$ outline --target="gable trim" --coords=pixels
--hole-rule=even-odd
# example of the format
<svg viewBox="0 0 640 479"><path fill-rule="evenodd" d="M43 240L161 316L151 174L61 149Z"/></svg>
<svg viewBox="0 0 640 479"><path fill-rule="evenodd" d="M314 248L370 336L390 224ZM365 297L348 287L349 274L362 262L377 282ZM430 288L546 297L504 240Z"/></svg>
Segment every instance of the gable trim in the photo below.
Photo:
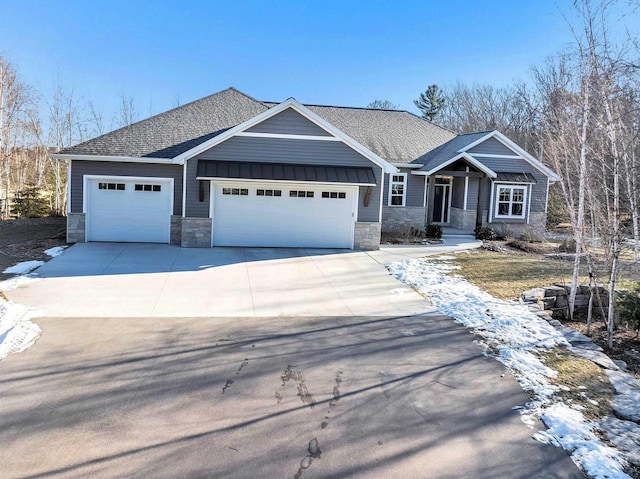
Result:
<svg viewBox="0 0 640 479"><path fill-rule="evenodd" d="M412 171L411 174L416 175L425 175L430 176L436 173L441 170L445 167L459 160L459 159L463 159L469 163L473 166L481 171L491 178L497 178L497 173L487 167L469 154L465 153L460 153L462 154L457 155L446 161L439 164L435 167L430 170L426 171Z"/></svg>
<svg viewBox="0 0 640 479"><path fill-rule="evenodd" d="M289 99L270 109L214 137L175 157L174 161L180 163L185 162L197 155L258 124L288 108L292 109L343 142L357 152L378 166L382 167L386 173L390 173L398 171L395 167L329 123L324 120L293 98Z"/></svg>
<svg viewBox="0 0 640 479"><path fill-rule="evenodd" d="M341 142L342 140L338 138L331 136L306 135L286 134L272 133L250 132L243 131L235 134L235 136L248 137L268 138L291 139L305 140L322 141L326 141Z"/></svg>
<svg viewBox="0 0 640 479"><path fill-rule="evenodd" d="M532 166L537 169L548 177L550 181L558 181L562 178L553 171L516 144L503 134L496 130L494 130L481 138L469 144L457 152L461 153L466 152L474 147L490 138L494 138L519 155ZM485 155L479 154L476 156L489 156Z"/></svg>
<svg viewBox="0 0 640 479"><path fill-rule="evenodd" d="M82 161L92 161L115 162L145 163L166 164L175 164L174 160L170 158L139 157L106 156L98 155L99 156L88 155L66 154L53 153L49 155L52 159Z"/></svg>

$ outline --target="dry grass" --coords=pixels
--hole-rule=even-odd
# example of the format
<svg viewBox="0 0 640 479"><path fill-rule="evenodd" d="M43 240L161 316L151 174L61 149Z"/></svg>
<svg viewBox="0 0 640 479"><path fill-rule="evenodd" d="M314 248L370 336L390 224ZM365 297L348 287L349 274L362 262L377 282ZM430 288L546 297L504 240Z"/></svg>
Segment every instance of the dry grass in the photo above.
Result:
<svg viewBox="0 0 640 479"><path fill-rule="evenodd" d="M489 293L501 299L518 299L521 292L531 288L549 285L559 282L571 282L572 262L544 258L528 254L508 253L502 253L480 250L475 250L468 253L456 255L455 263L461 268L459 274Z"/></svg>

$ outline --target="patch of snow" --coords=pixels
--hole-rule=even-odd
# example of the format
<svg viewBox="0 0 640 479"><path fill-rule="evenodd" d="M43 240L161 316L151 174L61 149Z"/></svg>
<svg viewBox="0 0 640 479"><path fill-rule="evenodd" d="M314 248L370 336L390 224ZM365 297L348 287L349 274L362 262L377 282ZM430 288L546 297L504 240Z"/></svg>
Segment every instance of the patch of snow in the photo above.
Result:
<svg viewBox="0 0 640 479"><path fill-rule="evenodd" d="M640 425L630 421L622 420L614 417L606 416L600 423L600 427L606 434L609 439L617 448L623 452L627 460L637 466L640 466Z"/></svg>
<svg viewBox="0 0 640 479"><path fill-rule="evenodd" d="M629 374L619 371L604 370L608 377L616 392L612 404L612 408L619 417L640 423L640 382Z"/></svg>
<svg viewBox="0 0 640 479"><path fill-rule="evenodd" d="M9 274L26 274L43 265L45 261L41 261L31 260L33 261L28 261L17 263L16 265L6 268L2 273Z"/></svg>
<svg viewBox="0 0 640 479"><path fill-rule="evenodd" d="M40 334L41 330L39 326L30 320L34 315L25 306L19 305L0 299L0 360L5 358L10 353L15 353L23 351L33 344Z"/></svg>
<svg viewBox="0 0 640 479"><path fill-rule="evenodd" d="M624 473L623 469L626 465L626 461L616 449L602 443L594 433L597 426L587 421L582 413L560 402L547 407L541 416L549 430L535 433L534 438L541 442L560 446L571 453L572 459L588 473L590 477L597 479L631 479L628 475Z"/></svg>
<svg viewBox="0 0 640 479"><path fill-rule="evenodd" d="M44 253L53 258L54 257L58 256L68 247L66 246L58 246L45 250Z"/></svg>
<svg viewBox="0 0 640 479"><path fill-rule="evenodd" d="M550 383L549 378L557 377L557 372L544 364L539 353L546 349L561 347L572 348L562 333L523 304L500 300L483 291L459 275L451 274L457 267L448 263L441 257L405 260L387 265L388 270L399 280L414 287L432 302L439 312L474 330L483 340L486 350L498 351L496 358L511 370L524 389L534 393L534 399L521 409L522 420L528 427L534 427L537 417L541 417L549 429L535 434L534 438L542 442L560 446L572 453L572 458L590 477L600 479L625 479L630 478L622 471L626 461L617 450L602 443L594 433L598 426L586 420L577 405L573 406L564 403L555 393L561 388ZM584 355L594 355L594 351L583 351Z"/></svg>
<svg viewBox="0 0 640 479"><path fill-rule="evenodd" d="M7 280L0 282L0 291L7 291L12 290L25 285L33 281L35 276L36 275L18 275L20 276L15 276Z"/></svg>

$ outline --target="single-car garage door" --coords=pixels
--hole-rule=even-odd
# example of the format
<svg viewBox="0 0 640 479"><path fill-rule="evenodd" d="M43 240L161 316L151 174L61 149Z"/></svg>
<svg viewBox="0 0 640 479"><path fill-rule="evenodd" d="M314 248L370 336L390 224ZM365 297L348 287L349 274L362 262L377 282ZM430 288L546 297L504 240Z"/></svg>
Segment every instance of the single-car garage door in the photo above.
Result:
<svg viewBox="0 0 640 479"><path fill-rule="evenodd" d="M333 248L352 248L357 199L357 187L340 185L326 185L270 183L259 184L251 182L241 183L221 183L212 183L213 215L212 242L214 246L308 247Z"/></svg>
<svg viewBox="0 0 640 479"><path fill-rule="evenodd" d="M102 177L93 177L85 176L86 241L147 242L168 243L170 238L170 221L173 205L173 179L159 178Z"/></svg>

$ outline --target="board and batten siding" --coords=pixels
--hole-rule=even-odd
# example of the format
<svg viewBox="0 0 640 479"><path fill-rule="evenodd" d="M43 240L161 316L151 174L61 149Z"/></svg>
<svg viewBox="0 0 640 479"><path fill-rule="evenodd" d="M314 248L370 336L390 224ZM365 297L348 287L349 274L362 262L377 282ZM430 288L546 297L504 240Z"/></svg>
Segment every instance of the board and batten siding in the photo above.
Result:
<svg viewBox="0 0 640 479"><path fill-rule="evenodd" d="M467 206L467 210L476 210L478 205L478 196L479 178L470 178L468 183Z"/></svg>
<svg viewBox="0 0 640 479"><path fill-rule="evenodd" d="M483 142L467 151L467 153L474 155L487 154L504 155L508 155L512 156L517 154L512 150L497 139L492 137Z"/></svg>
<svg viewBox="0 0 640 479"><path fill-rule="evenodd" d="M182 207L182 175L183 169L181 165L174 165L143 163L92 161L74 160L71 164L71 178L70 182L71 194L71 213L83 213L83 175L122 176L168 178L174 178L173 209L173 215L181 215Z"/></svg>
<svg viewBox="0 0 640 479"><path fill-rule="evenodd" d="M252 162L301 164L331 166L345 166L372 167L375 174L377 184L372 190L368 208L363 203L367 187L359 187L358 221L375 222L379 221L382 169L343 143L335 141L309 140L278 138L250 137L233 137L187 161L186 217L209 217L209 192L208 183L204 190L204 199L200 202L197 175L197 160L241 161Z"/></svg>
<svg viewBox="0 0 640 479"><path fill-rule="evenodd" d="M246 130L247 132L258 133L284 134L322 136L330 136L332 135L296 111L291 108L289 108L277 114Z"/></svg>

